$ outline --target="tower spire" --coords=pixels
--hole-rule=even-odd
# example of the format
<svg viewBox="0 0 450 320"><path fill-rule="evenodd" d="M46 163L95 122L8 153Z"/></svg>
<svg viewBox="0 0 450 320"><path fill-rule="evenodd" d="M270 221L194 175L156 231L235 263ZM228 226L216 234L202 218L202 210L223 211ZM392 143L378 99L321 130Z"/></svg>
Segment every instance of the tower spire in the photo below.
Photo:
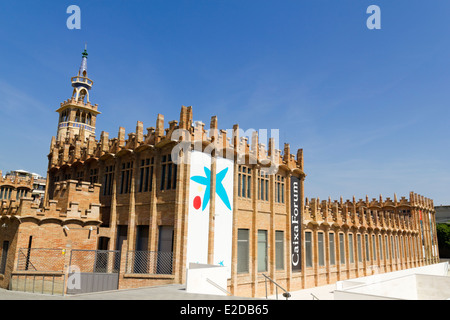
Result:
<svg viewBox="0 0 450 320"><path fill-rule="evenodd" d="M80 68L77 76L72 77L71 81L73 89L73 93L71 99L62 103L60 108L57 111L60 115L58 127L57 141L61 141L67 137L79 135L83 137L84 140L89 139L89 136L94 135L95 137L95 128L96 118L99 113L97 105L91 105L89 97L89 93L93 85L93 81L87 77L87 59L88 55L87 50L87 43L82 53L82 59Z"/></svg>
<svg viewBox="0 0 450 320"><path fill-rule="evenodd" d="M84 103L85 97L87 102L89 102L89 92L92 88L93 82L92 80L88 78L87 69L87 60L88 56L87 49L87 43L85 43L85 48L82 54L82 59L80 68L76 77L72 77L71 81L74 88L72 97L78 101L83 101Z"/></svg>
<svg viewBox="0 0 450 320"><path fill-rule="evenodd" d="M88 56L87 49L87 43L85 43L85 48L83 53L82 54L82 60L79 72L78 71L78 76L88 77L87 76L87 60Z"/></svg>

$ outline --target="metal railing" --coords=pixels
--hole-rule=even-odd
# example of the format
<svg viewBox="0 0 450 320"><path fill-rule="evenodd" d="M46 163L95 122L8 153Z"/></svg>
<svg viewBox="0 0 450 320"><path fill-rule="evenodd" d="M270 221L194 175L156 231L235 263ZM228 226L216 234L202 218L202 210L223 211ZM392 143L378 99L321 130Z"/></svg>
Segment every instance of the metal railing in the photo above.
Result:
<svg viewBox="0 0 450 320"><path fill-rule="evenodd" d="M79 82L89 84L87 85L91 86L93 85L93 81L90 79L86 77L76 76L71 78L71 82Z"/></svg>
<svg viewBox="0 0 450 320"><path fill-rule="evenodd" d="M276 298L278 301L278 288L285 292L282 295L288 300L289 297L291 297L291 295L287 290L282 287L272 279L268 276L264 274L262 274L265 278L265 285L266 295L266 299L268 299L268 294L267 281L268 281L272 282L275 286L276 292Z"/></svg>
<svg viewBox="0 0 450 320"><path fill-rule="evenodd" d="M313 300L320 300L318 297L311 293L310 293L313 298Z"/></svg>
<svg viewBox="0 0 450 320"><path fill-rule="evenodd" d="M88 250L74 249L71 251L70 266L74 266L78 267L80 272L85 273L118 273L120 268L120 250Z"/></svg>
<svg viewBox="0 0 450 320"><path fill-rule="evenodd" d="M9 285L9 290L14 291L19 291L31 293L35 293L57 295L64 295L65 274L54 274L50 273L46 274L16 274L12 273Z"/></svg>
<svg viewBox="0 0 450 320"><path fill-rule="evenodd" d="M171 275L173 272L173 252L149 251L127 251L126 273L135 274L160 274Z"/></svg>

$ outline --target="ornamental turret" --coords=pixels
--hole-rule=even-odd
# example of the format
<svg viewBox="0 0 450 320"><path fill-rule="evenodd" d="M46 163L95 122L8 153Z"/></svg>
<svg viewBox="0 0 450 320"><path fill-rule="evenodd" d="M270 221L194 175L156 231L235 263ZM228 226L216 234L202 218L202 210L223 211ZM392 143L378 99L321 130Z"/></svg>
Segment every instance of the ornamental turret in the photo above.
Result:
<svg viewBox="0 0 450 320"><path fill-rule="evenodd" d="M87 68L87 63L88 55L86 47L82 55L81 65L77 75L71 78L71 81L73 89L72 97L68 100L61 103L60 108L55 111L59 113L59 118L57 136L56 141L62 141L67 138L78 136L83 133L83 138L87 140L91 135L95 135L96 116L100 114L97 104L93 105L91 104L89 94L94 82L88 77Z"/></svg>

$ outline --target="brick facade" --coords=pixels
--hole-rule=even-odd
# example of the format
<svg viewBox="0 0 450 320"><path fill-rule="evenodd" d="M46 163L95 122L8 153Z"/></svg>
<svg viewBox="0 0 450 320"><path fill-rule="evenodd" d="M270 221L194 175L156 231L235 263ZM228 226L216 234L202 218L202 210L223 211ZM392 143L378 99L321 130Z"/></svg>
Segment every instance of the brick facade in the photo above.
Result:
<svg viewBox="0 0 450 320"><path fill-rule="evenodd" d="M11 239L11 253L28 246L28 238L32 236L33 244L49 248L122 249L123 258L128 251L143 250L158 252L161 245L160 236L163 228L172 229L173 275L132 274L121 268L119 287L126 288L171 283L185 283L188 203L190 168L189 163L173 163L173 149L183 143L185 147L177 154L182 157L194 148L211 154L213 158L228 155L234 162L232 269L227 290L238 296L260 297L265 295L264 273L288 290L297 290L378 272L386 272L438 262L433 202L412 192L407 198L360 200L321 201L304 197L305 174L302 149L291 155L289 144L284 144L283 152L277 149L274 138L269 139L267 147L255 131L250 137L243 137L237 124L230 130L219 130L217 118L212 116L209 130L205 130L203 122L193 122L193 108L182 106L179 121L170 121L165 128L163 115L158 114L155 127L148 127L146 134L142 122L138 120L135 131L126 136L124 127L119 129L117 138L109 138L109 133L102 132L98 141L95 135L95 125L98 107L73 97L57 110L59 115L58 135L51 140L44 209L35 208L27 198L22 198L19 204L2 202L2 220L10 224L7 232L0 232L0 240ZM299 204L301 219L301 272L293 271L291 264L291 177L299 178ZM238 233L248 234L248 266L238 260ZM208 263L212 263L214 235L214 214L210 214ZM79 111L92 112L88 131L82 118L74 118ZM243 192L239 184L242 175L246 177L247 189ZM12 269L17 257L8 256L8 268ZM267 176L263 172L270 164L277 169ZM61 123L69 123L70 129L62 129ZM267 252L266 257L258 257L258 252ZM269 285L269 291L274 292L274 285ZM266 237L262 245L259 235ZM214 160L210 169L215 172ZM395 250L398 242L400 255ZM210 205L214 209L213 196ZM210 187L215 189L215 180Z"/></svg>

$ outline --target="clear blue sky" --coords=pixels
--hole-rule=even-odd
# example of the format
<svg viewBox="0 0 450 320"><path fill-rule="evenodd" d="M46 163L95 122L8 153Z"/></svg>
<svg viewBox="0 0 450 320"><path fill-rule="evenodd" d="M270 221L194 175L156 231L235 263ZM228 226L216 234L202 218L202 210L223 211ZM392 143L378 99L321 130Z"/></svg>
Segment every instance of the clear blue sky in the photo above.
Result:
<svg viewBox="0 0 450 320"><path fill-rule="evenodd" d="M280 143L289 142L293 153L299 148L304 148L307 197L356 198L385 196L407 196L413 191L434 199L435 205L450 204L450 130L449 122L450 72L449 1L320 0L272 1L259 0L121 1L56 1L52 0L30 1L1 1L0 8L0 168L5 171L20 169L46 174L50 138L56 134L58 116L55 112L60 103L71 96L70 78L78 72L84 43L88 43L90 77L95 81L90 100L98 104L101 112L97 122L97 139L103 130L116 138L119 126L125 127L127 133L134 132L137 120L144 121L144 128L155 126L157 113L164 113L166 122L179 119L180 105L193 106L194 120L202 120L208 127L211 116L217 115L220 129L229 129L237 122L243 129L280 129ZM367 7L376 3L381 9L381 30L370 30L366 27ZM81 30L68 30L66 7L76 3L81 9Z"/></svg>

